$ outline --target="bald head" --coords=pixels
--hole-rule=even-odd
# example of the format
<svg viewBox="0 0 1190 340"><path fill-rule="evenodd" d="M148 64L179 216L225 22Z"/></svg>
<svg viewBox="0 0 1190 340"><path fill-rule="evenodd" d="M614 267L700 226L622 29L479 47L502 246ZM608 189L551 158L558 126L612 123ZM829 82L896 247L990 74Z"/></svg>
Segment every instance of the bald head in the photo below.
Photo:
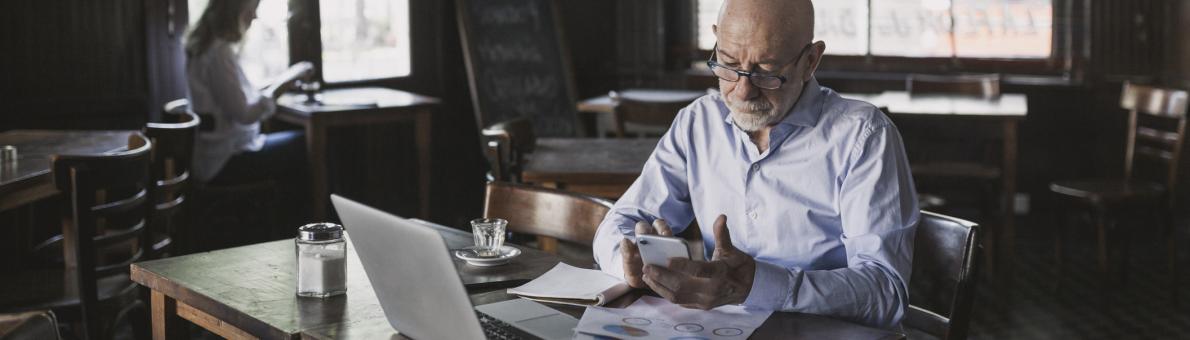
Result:
<svg viewBox="0 0 1190 340"><path fill-rule="evenodd" d="M726 0L721 7L715 35L720 39L754 46L761 45L769 45L799 49L813 39L814 23L814 12L811 0Z"/></svg>

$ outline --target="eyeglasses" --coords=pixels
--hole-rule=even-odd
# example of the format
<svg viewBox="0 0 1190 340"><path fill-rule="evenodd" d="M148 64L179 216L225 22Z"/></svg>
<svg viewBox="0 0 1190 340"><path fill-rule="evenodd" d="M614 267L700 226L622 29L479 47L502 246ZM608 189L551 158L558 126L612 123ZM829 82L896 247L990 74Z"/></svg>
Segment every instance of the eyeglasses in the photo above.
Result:
<svg viewBox="0 0 1190 340"><path fill-rule="evenodd" d="M751 72L736 70L725 66L714 60L717 53L717 43L706 63L711 72L724 81L735 82L739 81L741 77L747 77L752 85L762 89L773 90L779 89L787 80L786 77L778 75L768 75ZM813 43L808 43L793 61L794 65L798 62Z"/></svg>

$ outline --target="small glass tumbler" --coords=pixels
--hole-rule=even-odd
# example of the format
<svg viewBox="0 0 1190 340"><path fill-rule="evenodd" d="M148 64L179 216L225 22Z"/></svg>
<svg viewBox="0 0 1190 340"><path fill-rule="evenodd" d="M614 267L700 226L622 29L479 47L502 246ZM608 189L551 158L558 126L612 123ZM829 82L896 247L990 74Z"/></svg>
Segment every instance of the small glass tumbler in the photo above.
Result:
<svg viewBox="0 0 1190 340"><path fill-rule="evenodd" d="M498 218L481 218L470 221L472 227L475 246L475 251L477 255L485 257L492 257L499 256L505 239L506 229L508 221Z"/></svg>
<svg viewBox="0 0 1190 340"><path fill-rule="evenodd" d="M346 293L346 243L343 237L343 227L333 223L314 223L305 225L299 228L299 234L296 240L298 269L297 281L297 295L305 297L316 297L323 298Z"/></svg>

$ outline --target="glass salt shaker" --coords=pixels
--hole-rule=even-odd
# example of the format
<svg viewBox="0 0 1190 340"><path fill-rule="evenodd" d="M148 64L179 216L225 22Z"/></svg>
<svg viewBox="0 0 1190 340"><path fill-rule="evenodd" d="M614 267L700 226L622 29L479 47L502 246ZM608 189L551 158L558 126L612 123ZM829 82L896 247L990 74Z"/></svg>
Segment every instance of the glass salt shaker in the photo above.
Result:
<svg viewBox="0 0 1190 340"><path fill-rule="evenodd" d="M297 281L297 295L305 297L316 297L323 298L346 293L346 243L343 237L343 227L333 223L314 223L305 225L299 228L299 234L296 240L298 269Z"/></svg>

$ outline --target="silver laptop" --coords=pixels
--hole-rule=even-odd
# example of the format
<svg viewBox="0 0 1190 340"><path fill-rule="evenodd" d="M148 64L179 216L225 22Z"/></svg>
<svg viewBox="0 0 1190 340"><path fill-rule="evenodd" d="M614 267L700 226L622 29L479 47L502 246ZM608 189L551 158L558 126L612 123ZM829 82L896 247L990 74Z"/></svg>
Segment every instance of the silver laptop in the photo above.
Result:
<svg viewBox="0 0 1190 340"><path fill-rule="evenodd" d="M532 301L517 299L473 307L448 252L448 248L438 232L426 226L381 211L336 195L331 195L332 202L358 255L390 325L402 334L415 339L462 339L513 338L570 339L578 323L577 319ZM477 311L488 316L477 315Z"/></svg>

